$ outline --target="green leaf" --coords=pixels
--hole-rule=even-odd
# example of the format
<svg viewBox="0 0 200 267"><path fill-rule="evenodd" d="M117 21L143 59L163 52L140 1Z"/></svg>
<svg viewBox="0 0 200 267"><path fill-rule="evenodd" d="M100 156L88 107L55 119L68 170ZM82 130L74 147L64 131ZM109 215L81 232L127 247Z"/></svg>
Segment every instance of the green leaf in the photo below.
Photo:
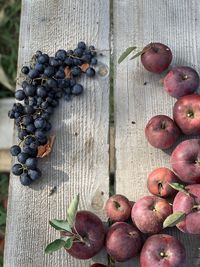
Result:
<svg viewBox="0 0 200 267"><path fill-rule="evenodd" d="M173 227L174 226L185 219L186 214L183 212L180 211L176 212L168 216L165 220L163 224L163 228L169 227Z"/></svg>
<svg viewBox="0 0 200 267"><path fill-rule="evenodd" d="M67 211L67 220L69 224L70 227L74 227L72 226L74 225L77 212L79 201L79 193L72 201Z"/></svg>
<svg viewBox="0 0 200 267"><path fill-rule="evenodd" d="M57 239L52 242L53 243L48 244L46 248L45 249L45 253L48 254L58 250L64 247L66 243L67 242L61 239Z"/></svg>
<svg viewBox="0 0 200 267"><path fill-rule="evenodd" d="M186 193L188 195L190 194L188 192L185 188L185 186L179 183L169 183L170 186L174 189L178 191Z"/></svg>
<svg viewBox="0 0 200 267"><path fill-rule="evenodd" d="M6 223L6 212L4 208L0 205L0 226L3 225L7 224Z"/></svg>
<svg viewBox="0 0 200 267"><path fill-rule="evenodd" d="M57 230L62 231L62 230L70 232L72 231L70 226L68 222L65 220L60 220L54 219L50 221L49 220L50 225L56 229Z"/></svg>
<svg viewBox="0 0 200 267"><path fill-rule="evenodd" d="M119 65L133 50L134 50L138 47L135 46L134 47L130 47L125 50L119 58L118 61Z"/></svg>
<svg viewBox="0 0 200 267"><path fill-rule="evenodd" d="M137 53L132 57L129 59L131 60L143 54L143 51L140 51Z"/></svg>
<svg viewBox="0 0 200 267"><path fill-rule="evenodd" d="M70 249L72 247L73 243L73 239L74 238L70 237L66 240L65 246L63 246L67 249Z"/></svg>

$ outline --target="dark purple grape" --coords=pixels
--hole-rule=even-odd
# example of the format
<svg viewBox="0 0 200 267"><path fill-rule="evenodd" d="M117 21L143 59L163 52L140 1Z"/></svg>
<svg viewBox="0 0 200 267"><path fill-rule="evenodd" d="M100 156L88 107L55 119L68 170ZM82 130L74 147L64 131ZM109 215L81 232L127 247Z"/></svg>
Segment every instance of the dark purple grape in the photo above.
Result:
<svg viewBox="0 0 200 267"><path fill-rule="evenodd" d="M86 70L86 75L89 77L94 77L96 72L95 72L94 68L90 67Z"/></svg>
<svg viewBox="0 0 200 267"><path fill-rule="evenodd" d="M55 67L59 66L59 61L53 57L50 57L49 61L49 65Z"/></svg>
<svg viewBox="0 0 200 267"><path fill-rule="evenodd" d="M72 68L71 72L73 76L73 77L77 77L81 75L81 71L80 67L76 66Z"/></svg>
<svg viewBox="0 0 200 267"><path fill-rule="evenodd" d="M16 156L21 152L21 148L17 145L13 145L10 149L10 152L12 156Z"/></svg>
<svg viewBox="0 0 200 267"><path fill-rule="evenodd" d="M20 176L23 172L23 166L20 164L14 164L12 167L12 173L17 176Z"/></svg>
<svg viewBox="0 0 200 267"><path fill-rule="evenodd" d="M22 153L19 153L17 157L18 161L22 164L25 164L26 160L29 156L29 154L24 152L20 152Z"/></svg>
<svg viewBox="0 0 200 267"><path fill-rule="evenodd" d="M46 120L42 118L37 118L34 122L34 126L38 129L42 129L46 127Z"/></svg>
<svg viewBox="0 0 200 267"><path fill-rule="evenodd" d="M47 91L45 87L41 85L39 86L38 86L36 91L37 95L38 96L43 98L47 96Z"/></svg>
<svg viewBox="0 0 200 267"><path fill-rule="evenodd" d="M33 97L34 96L36 91L36 87L34 85L28 84L24 89L24 91L27 97L28 96L29 97Z"/></svg>
<svg viewBox="0 0 200 267"><path fill-rule="evenodd" d="M44 76L49 77L53 76L55 73L55 68L51 66L47 66L49 67L45 68L44 72Z"/></svg>
<svg viewBox="0 0 200 267"><path fill-rule="evenodd" d="M28 158L25 163L25 164L28 169L32 169L32 170L36 169L37 165L37 159L35 158Z"/></svg>
<svg viewBox="0 0 200 267"><path fill-rule="evenodd" d="M35 141L35 137L31 136L27 136L24 141L24 142L25 145L29 145L33 142Z"/></svg>
<svg viewBox="0 0 200 267"><path fill-rule="evenodd" d="M51 88L56 88L57 86L57 81L55 79L51 78L49 79L48 79L46 83L48 87L49 86Z"/></svg>
<svg viewBox="0 0 200 267"><path fill-rule="evenodd" d="M38 78L40 74L38 70L34 69L31 69L28 74L29 78L32 79Z"/></svg>
<svg viewBox="0 0 200 267"><path fill-rule="evenodd" d="M24 112L27 114L32 114L36 111L35 110L32 106L28 105L27 105L25 106L24 107Z"/></svg>
<svg viewBox="0 0 200 267"><path fill-rule="evenodd" d="M39 49L38 51L36 51L35 55L37 58L42 55L42 53Z"/></svg>
<svg viewBox="0 0 200 267"><path fill-rule="evenodd" d="M44 131L40 130L36 130L35 133L36 138L41 139L45 138L46 137L46 133Z"/></svg>
<svg viewBox="0 0 200 267"><path fill-rule="evenodd" d="M78 48L82 48L80 49L84 50L86 49L86 45L85 42L82 41L78 43Z"/></svg>
<svg viewBox="0 0 200 267"><path fill-rule="evenodd" d="M34 124L28 124L26 127L26 131L29 133L33 134L34 133L36 128L35 128Z"/></svg>
<svg viewBox="0 0 200 267"><path fill-rule="evenodd" d="M77 66L82 64L82 61L80 59L76 58L73 59L73 63L76 67Z"/></svg>
<svg viewBox="0 0 200 267"><path fill-rule="evenodd" d="M57 51L55 55L55 58L60 60L63 61L64 61L67 56L67 54L65 50L61 49Z"/></svg>
<svg viewBox="0 0 200 267"><path fill-rule="evenodd" d="M48 142L48 138L47 137L43 137L45 138L39 139L39 141L40 145L44 145Z"/></svg>
<svg viewBox="0 0 200 267"><path fill-rule="evenodd" d="M27 173L24 173L20 175L20 180L21 184L25 186L29 186L33 181Z"/></svg>
<svg viewBox="0 0 200 267"><path fill-rule="evenodd" d="M71 65L72 67L74 63L72 58L68 57L67 57L64 62L66 65L71 67Z"/></svg>
<svg viewBox="0 0 200 267"><path fill-rule="evenodd" d="M88 54L86 54L82 56L81 59L84 63L90 63L91 61L92 56Z"/></svg>
<svg viewBox="0 0 200 267"><path fill-rule="evenodd" d="M23 147L23 152L26 153L31 157L36 157L37 155L37 150L35 149L30 148L30 147L26 145L24 146Z"/></svg>
<svg viewBox="0 0 200 267"><path fill-rule="evenodd" d="M23 117L22 120L23 125L27 126L27 125L32 123L33 121L33 119L31 115L27 115Z"/></svg>
<svg viewBox="0 0 200 267"><path fill-rule="evenodd" d="M73 86L72 89L72 94L77 95L79 95L83 93L83 86L81 84L77 84Z"/></svg>
<svg viewBox="0 0 200 267"><path fill-rule="evenodd" d="M55 77L58 79L64 79L65 75L64 71L60 70L56 72Z"/></svg>
<svg viewBox="0 0 200 267"><path fill-rule="evenodd" d="M76 83L77 82L73 79L71 79L70 82L70 87L73 87Z"/></svg>
<svg viewBox="0 0 200 267"><path fill-rule="evenodd" d="M21 70L22 73L26 75L29 73L29 67L27 66L23 66Z"/></svg>
<svg viewBox="0 0 200 267"><path fill-rule="evenodd" d="M96 58L92 58L91 61L91 65L97 65L98 61Z"/></svg>
<svg viewBox="0 0 200 267"><path fill-rule="evenodd" d="M35 65L35 70L37 70L41 75L44 71L45 66L43 64L37 63Z"/></svg>
<svg viewBox="0 0 200 267"><path fill-rule="evenodd" d="M10 119L14 119L15 117L15 112L13 110L9 110L8 112L8 116Z"/></svg>
<svg viewBox="0 0 200 267"><path fill-rule="evenodd" d="M73 50L67 50L66 55L67 53L67 56L73 55Z"/></svg>
<svg viewBox="0 0 200 267"><path fill-rule="evenodd" d="M74 51L74 56L79 57L81 57L83 54L83 50L80 48L76 48Z"/></svg>
<svg viewBox="0 0 200 267"><path fill-rule="evenodd" d="M16 91L15 94L15 98L20 101L24 100L25 96L26 96L23 90L20 89Z"/></svg>
<svg viewBox="0 0 200 267"><path fill-rule="evenodd" d="M49 56L47 54L43 54L39 56L38 59L38 63L42 64L50 62L49 61Z"/></svg>
<svg viewBox="0 0 200 267"><path fill-rule="evenodd" d="M18 138L21 140L23 140L25 136L29 135L28 134L26 130L25 129L21 129L18 133Z"/></svg>
<svg viewBox="0 0 200 267"><path fill-rule="evenodd" d="M23 81L21 85L24 90L25 88L28 84L28 82L27 81Z"/></svg>
<svg viewBox="0 0 200 267"><path fill-rule="evenodd" d="M41 171L39 169L33 170L29 169L31 170L28 170L28 174L32 180L36 180L40 178L41 176Z"/></svg>

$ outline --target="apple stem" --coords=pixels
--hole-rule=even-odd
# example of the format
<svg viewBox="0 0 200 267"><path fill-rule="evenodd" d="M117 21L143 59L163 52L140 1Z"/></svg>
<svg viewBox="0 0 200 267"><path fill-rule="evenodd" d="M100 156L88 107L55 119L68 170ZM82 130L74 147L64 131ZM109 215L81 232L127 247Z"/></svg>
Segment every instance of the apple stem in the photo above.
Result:
<svg viewBox="0 0 200 267"><path fill-rule="evenodd" d="M163 258L167 256L166 255L165 252L160 252L160 256Z"/></svg>
<svg viewBox="0 0 200 267"><path fill-rule="evenodd" d="M200 209L200 205L195 205L191 208L197 210L199 211Z"/></svg>
<svg viewBox="0 0 200 267"><path fill-rule="evenodd" d="M162 121L161 124L161 129L165 129L166 128L166 124L165 121Z"/></svg>
<svg viewBox="0 0 200 267"><path fill-rule="evenodd" d="M194 117L194 115L193 111L189 111L187 114L187 117L192 118Z"/></svg>
<svg viewBox="0 0 200 267"><path fill-rule="evenodd" d="M187 75L183 75L182 78L183 80L187 80L188 78L188 76Z"/></svg>
<svg viewBox="0 0 200 267"><path fill-rule="evenodd" d="M73 232L74 235L79 241L80 242L84 243L88 245L88 242L83 238L82 237L78 232L74 224L74 228L73 226L75 232L77 233L75 235Z"/></svg>
<svg viewBox="0 0 200 267"><path fill-rule="evenodd" d="M160 196L161 194L161 192L163 188L162 182L158 182L158 192Z"/></svg>
<svg viewBox="0 0 200 267"><path fill-rule="evenodd" d="M196 161L194 162L199 164L200 162L200 158L198 158L195 160Z"/></svg>

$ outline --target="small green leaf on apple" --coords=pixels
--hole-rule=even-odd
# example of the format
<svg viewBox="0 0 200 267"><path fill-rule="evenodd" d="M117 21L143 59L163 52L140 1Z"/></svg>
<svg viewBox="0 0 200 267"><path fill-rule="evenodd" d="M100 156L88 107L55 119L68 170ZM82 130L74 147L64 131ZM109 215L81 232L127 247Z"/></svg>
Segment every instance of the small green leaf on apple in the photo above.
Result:
<svg viewBox="0 0 200 267"><path fill-rule="evenodd" d="M137 53L132 57L129 59L131 60L143 54L144 52L145 51L140 51Z"/></svg>
<svg viewBox="0 0 200 267"><path fill-rule="evenodd" d="M66 241L64 248L69 249L72 247L73 243L73 238L72 237L68 237L68 239Z"/></svg>
<svg viewBox="0 0 200 267"><path fill-rule="evenodd" d="M131 52L137 48L138 47L134 46L132 47L128 47L121 55L118 60L118 64L120 64Z"/></svg>
<svg viewBox="0 0 200 267"><path fill-rule="evenodd" d="M79 193L72 201L69 206L69 207L67 211L67 221L70 227L73 227L75 222L77 212L79 201Z"/></svg>
<svg viewBox="0 0 200 267"><path fill-rule="evenodd" d="M66 241L65 241L62 239L57 239L52 242L53 243L48 244L46 248L45 249L45 253L48 254L49 254L58 250L64 247L65 247Z"/></svg>
<svg viewBox="0 0 200 267"><path fill-rule="evenodd" d="M179 183L173 182L175 183L169 183L170 186L174 189L178 191L186 193L188 196L189 194L187 190L186 190L184 185Z"/></svg>
<svg viewBox="0 0 200 267"><path fill-rule="evenodd" d="M168 216L163 223L163 228L169 227L173 227L174 226L185 219L186 214L183 212L179 211L177 212L176 212Z"/></svg>
<svg viewBox="0 0 200 267"><path fill-rule="evenodd" d="M66 220L60 220L54 219L50 221L49 220L50 225L56 229L56 230L63 231L63 230L69 232L71 232L71 228L69 224Z"/></svg>

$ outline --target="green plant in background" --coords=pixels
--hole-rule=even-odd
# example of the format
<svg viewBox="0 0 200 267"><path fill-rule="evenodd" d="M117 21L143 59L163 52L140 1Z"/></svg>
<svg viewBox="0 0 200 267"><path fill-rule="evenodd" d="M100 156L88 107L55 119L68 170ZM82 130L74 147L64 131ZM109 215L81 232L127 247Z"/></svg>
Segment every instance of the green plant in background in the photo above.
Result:
<svg viewBox="0 0 200 267"><path fill-rule="evenodd" d="M0 0L0 58L0 98L5 97L13 96L13 92L15 87L17 59L18 46L19 26L20 20L21 0Z"/></svg>
<svg viewBox="0 0 200 267"><path fill-rule="evenodd" d="M0 173L0 267L3 267L3 248L5 231L6 221L6 204L8 191L8 187L9 179L8 174L4 174Z"/></svg>

